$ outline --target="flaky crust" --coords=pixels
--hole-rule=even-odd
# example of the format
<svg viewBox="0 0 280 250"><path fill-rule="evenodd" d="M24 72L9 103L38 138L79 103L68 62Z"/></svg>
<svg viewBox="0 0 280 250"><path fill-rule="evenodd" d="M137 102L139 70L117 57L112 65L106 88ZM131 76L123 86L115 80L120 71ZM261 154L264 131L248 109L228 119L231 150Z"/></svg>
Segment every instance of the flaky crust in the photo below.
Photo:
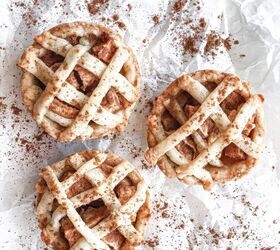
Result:
<svg viewBox="0 0 280 250"><path fill-rule="evenodd" d="M123 131L128 123L128 119L136 103L140 96L140 73L138 64L135 56L130 48L124 44L119 34L108 28L100 25L84 22L75 22L73 23L66 23L55 26L48 31L54 36L63 37L74 34L78 30L84 30L84 32L98 34L105 32L113 38L117 46L126 49L129 53L129 59L124 65L122 70L124 77L128 79L132 83L135 88L135 100L126 107L124 107L122 121L114 127L105 127L98 125L98 129L94 129L91 134L84 136L79 136L76 138L84 140L103 137L106 135ZM24 52L18 64L22 69L21 86L21 90L23 101L29 111L34 116L34 106L41 93L40 87L38 85L38 81L35 76L24 69L29 63L28 53L31 51L39 54L42 47L36 42ZM60 136L61 132L66 128L46 117L39 125L51 136L61 141L70 141L74 138L69 138ZM44 32L40 37L40 39L44 39Z"/></svg>
<svg viewBox="0 0 280 250"><path fill-rule="evenodd" d="M46 244L51 246L55 249L68 249L67 246L66 240L59 235L55 234L49 233L48 224L50 223L50 219L53 215L51 211L45 212L45 205L48 206L48 202L44 205L40 204L41 200L42 200L44 195L48 190L49 193L49 188L44 179L42 177L38 182L36 186L36 200L35 205L36 215L39 222L39 225L42 231L41 236L42 239ZM71 166L71 161L76 158L80 156L88 161L94 158L98 161L103 155L107 156L106 161L110 161L110 165L115 165L115 167L120 164L124 163L124 160L112 153L108 151L101 152L103 151L87 150L89 151L82 151L73 155L67 157L61 161L50 165L51 169L57 174L60 175ZM149 196L149 192L146 190L146 196L145 201L139 209L134 224L135 229L139 232L143 240L150 218L151 213ZM126 178L127 178L136 186L144 181L136 169L128 174ZM135 249L135 245L132 244L126 239L121 246L120 250L131 250ZM51 192L56 189L53 187L55 186L51 187ZM44 172L46 169L44 168L42 172L44 177Z"/></svg>
<svg viewBox="0 0 280 250"><path fill-rule="evenodd" d="M180 90L179 86L182 82L189 81L189 77L190 77L199 82L203 83L208 81L219 85L224 79L228 79L229 84L233 84L233 86L239 82L241 85L236 90L240 95L244 97L246 101L254 96L248 83L240 80L237 76L229 73L212 70L202 70L194 73L183 75L172 82L161 95L157 97L153 104L153 107L148 117L147 122L148 126L147 131L147 139L149 150L145 153L145 157L150 164L157 164L163 173L167 176L173 178L178 178L182 182L190 185L197 184L203 185L205 189L211 189L214 183L219 183L235 179L245 175L249 172L251 168L255 165L258 158L258 154L253 157L247 155L246 159L229 166L230 165L224 165L220 167L213 166L208 163L204 168L211 176L213 182L209 183L196 177L191 175L187 175L180 179L176 170L179 166L165 154L161 155L158 159L156 155L157 151L153 149L161 142L157 140L156 135L161 122L161 117L166 109L164 102L171 97L175 97ZM261 107L256 110L255 127L251 136L251 140L256 144L261 144L262 139L264 136L264 131L263 112ZM256 99L261 103L263 102L263 97L256 95ZM204 115L202 111L201 116Z"/></svg>

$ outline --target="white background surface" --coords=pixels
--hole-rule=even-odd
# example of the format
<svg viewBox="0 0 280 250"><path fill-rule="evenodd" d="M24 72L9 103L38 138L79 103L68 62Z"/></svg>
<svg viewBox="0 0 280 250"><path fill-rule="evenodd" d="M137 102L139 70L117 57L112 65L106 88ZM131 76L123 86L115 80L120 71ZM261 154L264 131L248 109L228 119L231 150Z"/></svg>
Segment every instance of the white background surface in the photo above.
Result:
<svg viewBox="0 0 280 250"><path fill-rule="evenodd" d="M231 249L261 249L265 246L280 250L280 188L279 184L280 174L277 156L280 152L280 85L280 0L249 0L245 1L231 0L206 0L200 11L194 10L190 0L176 22L169 17L173 3L158 0L126 1L111 1L110 6L100 15L90 15L83 0L70 0L62 6L63 1L55 0L40 0L40 6L33 6L33 1L29 0L23 1L27 7L9 8L19 1L0 0L0 96L7 98L2 101L7 108L0 109L1 122L0 129L0 249L39 249L44 246L39 239L39 233L33 209L34 189L40 167L58 160L69 154L85 148L103 149L107 148L129 160L135 165L150 185L152 205L163 207L164 201L168 203L167 213L170 218L163 218L155 208L146 238L150 241L158 237L159 245L155 249ZM59 23L81 20L101 23L101 17L112 17L116 12L126 25L127 31L121 30L112 22L108 24L121 33L128 45L132 47L137 55L142 72L142 97L131 119L127 130L112 141L108 140L89 141L85 143L77 142L62 145L44 134L42 142L35 140L34 136L42 132L32 120L22 103L19 82L20 73L15 64L25 48L31 44L34 36ZM262 159L249 175L240 180L217 186L210 192L205 191L200 187L187 187L174 180L167 179L156 167L148 170L143 167L143 153L146 148L145 133L145 119L148 112L147 102L163 91L169 82L183 73L205 68L232 71L251 83L255 91L265 95L265 112L267 127L267 136ZM182 27L187 32L182 20L204 17L207 23L206 33L213 29L220 32L231 33L234 39L238 39L240 43L227 53L220 54L213 60L208 61L199 55L193 58L180 55L181 48L175 45L172 39ZM30 15L43 19L30 27L25 16ZM14 115L11 108L12 104L23 110L18 115ZM160 17L160 23L155 26L151 17L156 14ZM127 7L128 2L133 6L128 16ZM133 151L140 151L137 157L133 157ZM224 17L222 21L216 17L223 13ZM27 141L25 145L19 144L23 140ZM246 57L241 59L240 55L245 53ZM147 245L142 249L152 248ZM14 126L16 120L20 121Z"/></svg>

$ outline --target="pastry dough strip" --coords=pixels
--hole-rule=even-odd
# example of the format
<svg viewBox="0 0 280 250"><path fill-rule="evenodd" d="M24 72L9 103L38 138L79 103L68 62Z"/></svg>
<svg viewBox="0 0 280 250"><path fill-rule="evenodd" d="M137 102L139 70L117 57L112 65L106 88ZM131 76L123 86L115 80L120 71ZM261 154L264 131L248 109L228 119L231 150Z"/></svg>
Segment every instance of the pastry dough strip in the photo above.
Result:
<svg viewBox="0 0 280 250"><path fill-rule="evenodd" d="M145 154L146 158L148 159L151 164L156 164L157 160L168 151L173 148L188 136L200 127L212 113L216 112L220 104L231 92L235 90L237 84L230 77L226 77L215 89L206 99L201 105L197 111L188 121L173 133L164 140L160 142L155 146L149 149Z"/></svg>
<svg viewBox="0 0 280 250"><path fill-rule="evenodd" d="M114 167L110 175L106 178L99 166L106 158L106 154L100 153L87 162L80 154L72 155L69 160L72 166L76 171L71 177L60 183L57 178L63 170L63 165L67 164L64 160L58 167L58 172L50 167L44 169L42 175L47 183L50 190L55 195L53 196L50 192L46 190L38 206L37 210L37 214L47 212L43 208L53 202L55 197L61 205L54 211L52 217L43 232L53 237L60 231L60 220L67 215L75 227L83 236L71 249L92 249L92 247L99 249L110 249L101 239L117 228L125 238L133 244L138 243L141 236L131 223L130 216L134 216L145 201L146 197L147 186L143 181L138 183L136 192L125 205L121 205L113 190L118 183L135 169L128 161L123 161ZM91 229L84 223L75 209L83 205L85 205L100 198L102 198L106 206L111 211L111 215L106 218L97 225ZM70 199L67 198L66 191L78 180L83 177L96 186L75 196Z"/></svg>
<svg viewBox="0 0 280 250"><path fill-rule="evenodd" d="M185 165L179 166L176 170L178 178L183 178L187 175L192 175L196 176L197 171L194 169L200 169L204 167L208 162L212 160L228 145L240 136L246 124L259 107L262 105L263 99L258 95L254 95L246 101L246 103L242 106L237 115L233 123L229 126L227 130L223 132L221 136L217 139L206 149L201 152L194 160L189 163Z"/></svg>

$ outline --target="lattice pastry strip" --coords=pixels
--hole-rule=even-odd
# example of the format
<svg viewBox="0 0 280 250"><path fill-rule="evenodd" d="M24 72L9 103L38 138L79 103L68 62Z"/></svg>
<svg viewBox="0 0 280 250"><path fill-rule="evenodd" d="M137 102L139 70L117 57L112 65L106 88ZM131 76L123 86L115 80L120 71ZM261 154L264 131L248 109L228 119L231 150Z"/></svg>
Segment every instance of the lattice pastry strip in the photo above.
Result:
<svg viewBox="0 0 280 250"><path fill-rule="evenodd" d="M80 22L69 24L62 24L40 35L35 38L35 44L26 50L18 64L25 71L22 80L22 85L24 100L26 104L33 113L33 116L39 125L43 126L48 133L57 138L63 141L71 141L77 137L83 139L94 137L101 137L113 131L123 130L127 122L128 117L132 110L135 103L139 97L139 72L137 64L130 49L123 44L118 36L110 30L101 26ZM107 65L88 51L95 45L95 40L90 37L95 36L100 36L105 32L112 37L115 43L116 51L108 65ZM99 83L94 89L89 97L75 87L70 84L67 80L77 67L78 66L85 70L90 74L99 78ZM49 109L54 102L55 98L70 105L80 110L75 118L67 118ZM111 89L113 89L126 100L121 102L121 109L113 112L102 106L101 103ZM52 68L46 65L41 58L47 51L51 51L65 58L55 73ZM67 35L73 35L80 36L79 44L73 45L68 41ZM28 72L40 80L46 86L43 91L26 72ZM110 53L107 47L101 53ZM106 46L112 46L109 42Z"/></svg>
<svg viewBox="0 0 280 250"><path fill-rule="evenodd" d="M45 89L35 104L34 109L34 116L38 123L41 124L42 120L54 99L62 87L62 85L66 80L82 56L91 46L76 45L68 52L63 63L59 67L50 80Z"/></svg>
<svg viewBox="0 0 280 250"><path fill-rule="evenodd" d="M117 88L125 97L129 101L133 102L137 98L135 89L127 79L119 73L121 68L127 59L129 55L126 49L121 48L121 55L125 58L124 61L120 60L121 61L115 61L120 64L116 74L112 78L112 83L111 81L112 86ZM73 47L67 40L56 37L52 35L48 32L46 32L42 35L36 37L36 41L40 44L45 48L50 50L60 55L65 57ZM105 71L108 66L97 58L90 54L86 51L77 63L78 64L94 74L101 78ZM121 82L123 84L117 84Z"/></svg>
<svg viewBox="0 0 280 250"><path fill-rule="evenodd" d="M133 245L141 243L145 229L137 225L133 226L131 219L137 217L137 221L142 219L146 222L149 218L149 207L147 201L147 188L144 182L128 161L122 161L111 154L90 151L83 153L75 154L58 163L43 169L42 176L47 184L37 205L36 212L38 218L41 223L46 224L43 228L43 239L50 244L57 246L58 236L60 233L60 223L61 219L67 216L82 237L70 248L73 249L110 249L109 245L101 239L116 229L125 237L128 242L123 244ZM86 206L92 202L101 198L109 211L110 215L95 226L91 228L83 221L76 209L82 206ZM136 191L124 205L120 203L113 189L125 178L132 178L135 184ZM86 178L93 186L86 190L69 199L67 194L72 186L82 178ZM108 160L115 163L116 165L107 177L101 168L102 164ZM69 164L77 171L65 180L60 183L59 179L62 175ZM58 200L59 206L53 211L52 211L54 199ZM145 212L139 212L140 207L144 207ZM60 241L60 247L64 250L64 245ZM89 161L87 155L92 155ZM48 216L52 213L51 218Z"/></svg>
<svg viewBox="0 0 280 250"><path fill-rule="evenodd" d="M31 50L31 51L27 53L27 59L30 64L24 64L24 69L31 73L43 83L43 84L47 85L53 76L54 72L41 60L37 57L35 52ZM88 100L88 96L79 91L73 86L66 81L65 82L57 96L59 99L75 107L79 108L83 106ZM100 111L96 113L92 120L96 123L100 125L105 125L112 124L112 126L115 126L122 121L122 114L120 113L114 114L108 111L101 106ZM46 115L46 116L50 118L55 121L61 125L66 127L72 124L73 120L65 118L56 114L49 110Z"/></svg>
<svg viewBox="0 0 280 250"><path fill-rule="evenodd" d="M217 87L207 98L201 105L198 110L186 123L173 133L154 147L148 150L146 154L147 157L152 164L156 164L156 163L160 156L164 155L167 151L173 148L188 136L192 134L193 131L199 129L206 120L213 113L218 109L218 105L235 89L235 84L225 79L222 84L218 85Z"/></svg>
<svg viewBox="0 0 280 250"><path fill-rule="evenodd" d="M145 200L145 195L146 189L145 184L141 183L137 185L137 190L134 196L123 206L118 209L120 210L115 210L112 215L108 217L92 229L99 238L103 238L107 234L111 232L107 231L103 231L104 228L108 228L112 230L118 228L118 231L127 239L132 243L132 245L140 244L141 235L139 233L132 225L129 217L133 214L135 214L139 209ZM89 243L84 239L80 239L73 247L73 249L92 249Z"/></svg>
<svg viewBox="0 0 280 250"><path fill-rule="evenodd" d="M229 125L228 129L216 140L206 149L201 152L193 161L186 165L182 165L176 169L179 178L183 178L187 175L193 175L198 178L205 182L212 183L212 178L208 179L204 179L204 176L198 176L202 172L199 170L217 157L223 149L227 146L232 142L234 142L236 138L241 138L241 134L249 120L256 111L262 104L263 99L256 95L252 97L242 106L233 123Z"/></svg>
<svg viewBox="0 0 280 250"><path fill-rule="evenodd" d="M180 105L176 100L177 99L172 99L172 102L170 99L166 99L168 100L164 101L164 105L166 108L178 122L182 125L187 121L187 118L183 110ZM188 159L174 148L175 149L170 149L176 151L174 152L167 152L168 155L176 163L180 165L185 164L189 162L189 159ZM203 140L197 131L192 132L192 136L196 143L198 147L198 150L201 151L206 148L207 148L207 145ZM211 163L211 165L218 166L223 166L222 162L218 159L214 159ZM175 154L180 154L179 156L173 155ZM183 160L183 161L180 160L184 159Z"/></svg>
<svg viewBox="0 0 280 250"><path fill-rule="evenodd" d="M119 72L121 68L127 59L128 54L127 54L126 50L118 49L118 50L113 57L111 62L106 69L103 74L98 85L94 90L87 103L83 106L75 120L61 135L62 138L68 138L73 139L77 136L83 134L86 128L87 128L88 124L92 118L97 112L103 98L112 86L112 85L108 83L115 81L114 87L121 86L122 83L115 79L110 76L112 76Z"/></svg>
<svg viewBox="0 0 280 250"><path fill-rule="evenodd" d="M68 199L63 186L60 183L56 177L54 173L50 167L46 167L44 174L44 178L49 186L53 186L54 187L52 191L53 192L55 197L61 205L62 204L64 205L63 206L66 210L67 215L73 224L78 230L81 235L86 239L93 248L105 250L109 250L110 248L95 235L91 230L84 222L78 213L74 208L73 203Z"/></svg>
<svg viewBox="0 0 280 250"><path fill-rule="evenodd" d="M183 80L179 80L179 86L186 91L192 95L199 103L203 103L203 102L207 97L210 93L201 83L188 76ZM259 152L259 146L250 139L247 137L241 134L242 139L239 137L234 140L234 143L241 148L244 152L253 157L257 156ZM227 129L231 122L220 106L216 107L218 108L217 112L209 116L213 119L213 120L218 128L222 130L222 131Z"/></svg>
<svg viewBox="0 0 280 250"><path fill-rule="evenodd" d="M260 153L260 145L264 132L261 107L263 102L263 97L259 95L252 95L248 84L242 81L237 77L233 75L217 71L205 70L183 76L174 81L161 96L158 97L150 114L148 120L148 143L150 147L145 154L146 160L152 164L158 163L167 176L172 176L176 175L179 179L190 184L200 182L206 188L210 188L215 181L222 181L238 177L246 173L254 164ZM244 154L236 157L242 157L245 153L247 158L239 163L226 163L225 160L223 150L233 142ZM164 124L162 122L164 111L167 110L171 116L180 126L176 129L166 134ZM197 153L193 156L180 151L176 147L186 139L192 135L193 143L191 147L196 147ZM219 131L211 134L211 130L206 130L203 134L203 129L207 129L207 122L209 127L213 123ZM231 157L238 153L231 145L231 149L227 149ZM186 110L195 110L187 112L192 112L188 120L186 114ZM230 107L226 114L222 107ZM182 105L189 105L185 111ZM189 97L183 94L185 92L192 97ZM242 131L250 131L245 135ZM205 140L204 134L208 136ZM212 84L217 84L214 88ZM213 90L207 89L207 86ZM180 97L180 101L176 100Z"/></svg>

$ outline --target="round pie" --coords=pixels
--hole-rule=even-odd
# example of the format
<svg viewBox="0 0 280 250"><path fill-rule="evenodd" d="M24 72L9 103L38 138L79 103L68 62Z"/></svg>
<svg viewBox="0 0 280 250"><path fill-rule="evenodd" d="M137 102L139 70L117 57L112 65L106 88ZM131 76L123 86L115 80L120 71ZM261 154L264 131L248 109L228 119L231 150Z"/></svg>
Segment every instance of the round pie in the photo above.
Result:
<svg viewBox="0 0 280 250"><path fill-rule="evenodd" d="M130 48L125 45L119 35L110 29L96 24L81 22L73 22L59 25L35 37L33 45L25 51L18 63L22 70L21 85L23 100L28 109L32 114L37 123L49 134L60 141L71 141L76 138L83 140L102 137L108 134L123 131L133 108L140 95L140 75L137 61Z"/></svg>
<svg viewBox="0 0 280 250"><path fill-rule="evenodd" d="M109 152L91 151L85 151L69 156L61 161L45 167L41 173L41 178L36 186L37 193L35 206L36 208L36 213L42 233L41 237L44 242L55 249L85 250L90 249L104 250L133 249L138 245L142 243L144 236L150 217L149 194L145 183L140 175L130 163Z"/></svg>
<svg viewBox="0 0 280 250"><path fill-rule="evenodd" d="M181 181L188 184L201 184L206 189L211 189L214 183L223 182L243 176L254 166L259 157L264 131L262 106L264 99L262 95L253 94L248 83L243 81L238 77L232 74L211 70L203 70L183 75L171 83L167 88L155 101L148 117L147 139L149 148L145 154L146 160L151 164L157 164L167 177L176 177Z"/></svg>

